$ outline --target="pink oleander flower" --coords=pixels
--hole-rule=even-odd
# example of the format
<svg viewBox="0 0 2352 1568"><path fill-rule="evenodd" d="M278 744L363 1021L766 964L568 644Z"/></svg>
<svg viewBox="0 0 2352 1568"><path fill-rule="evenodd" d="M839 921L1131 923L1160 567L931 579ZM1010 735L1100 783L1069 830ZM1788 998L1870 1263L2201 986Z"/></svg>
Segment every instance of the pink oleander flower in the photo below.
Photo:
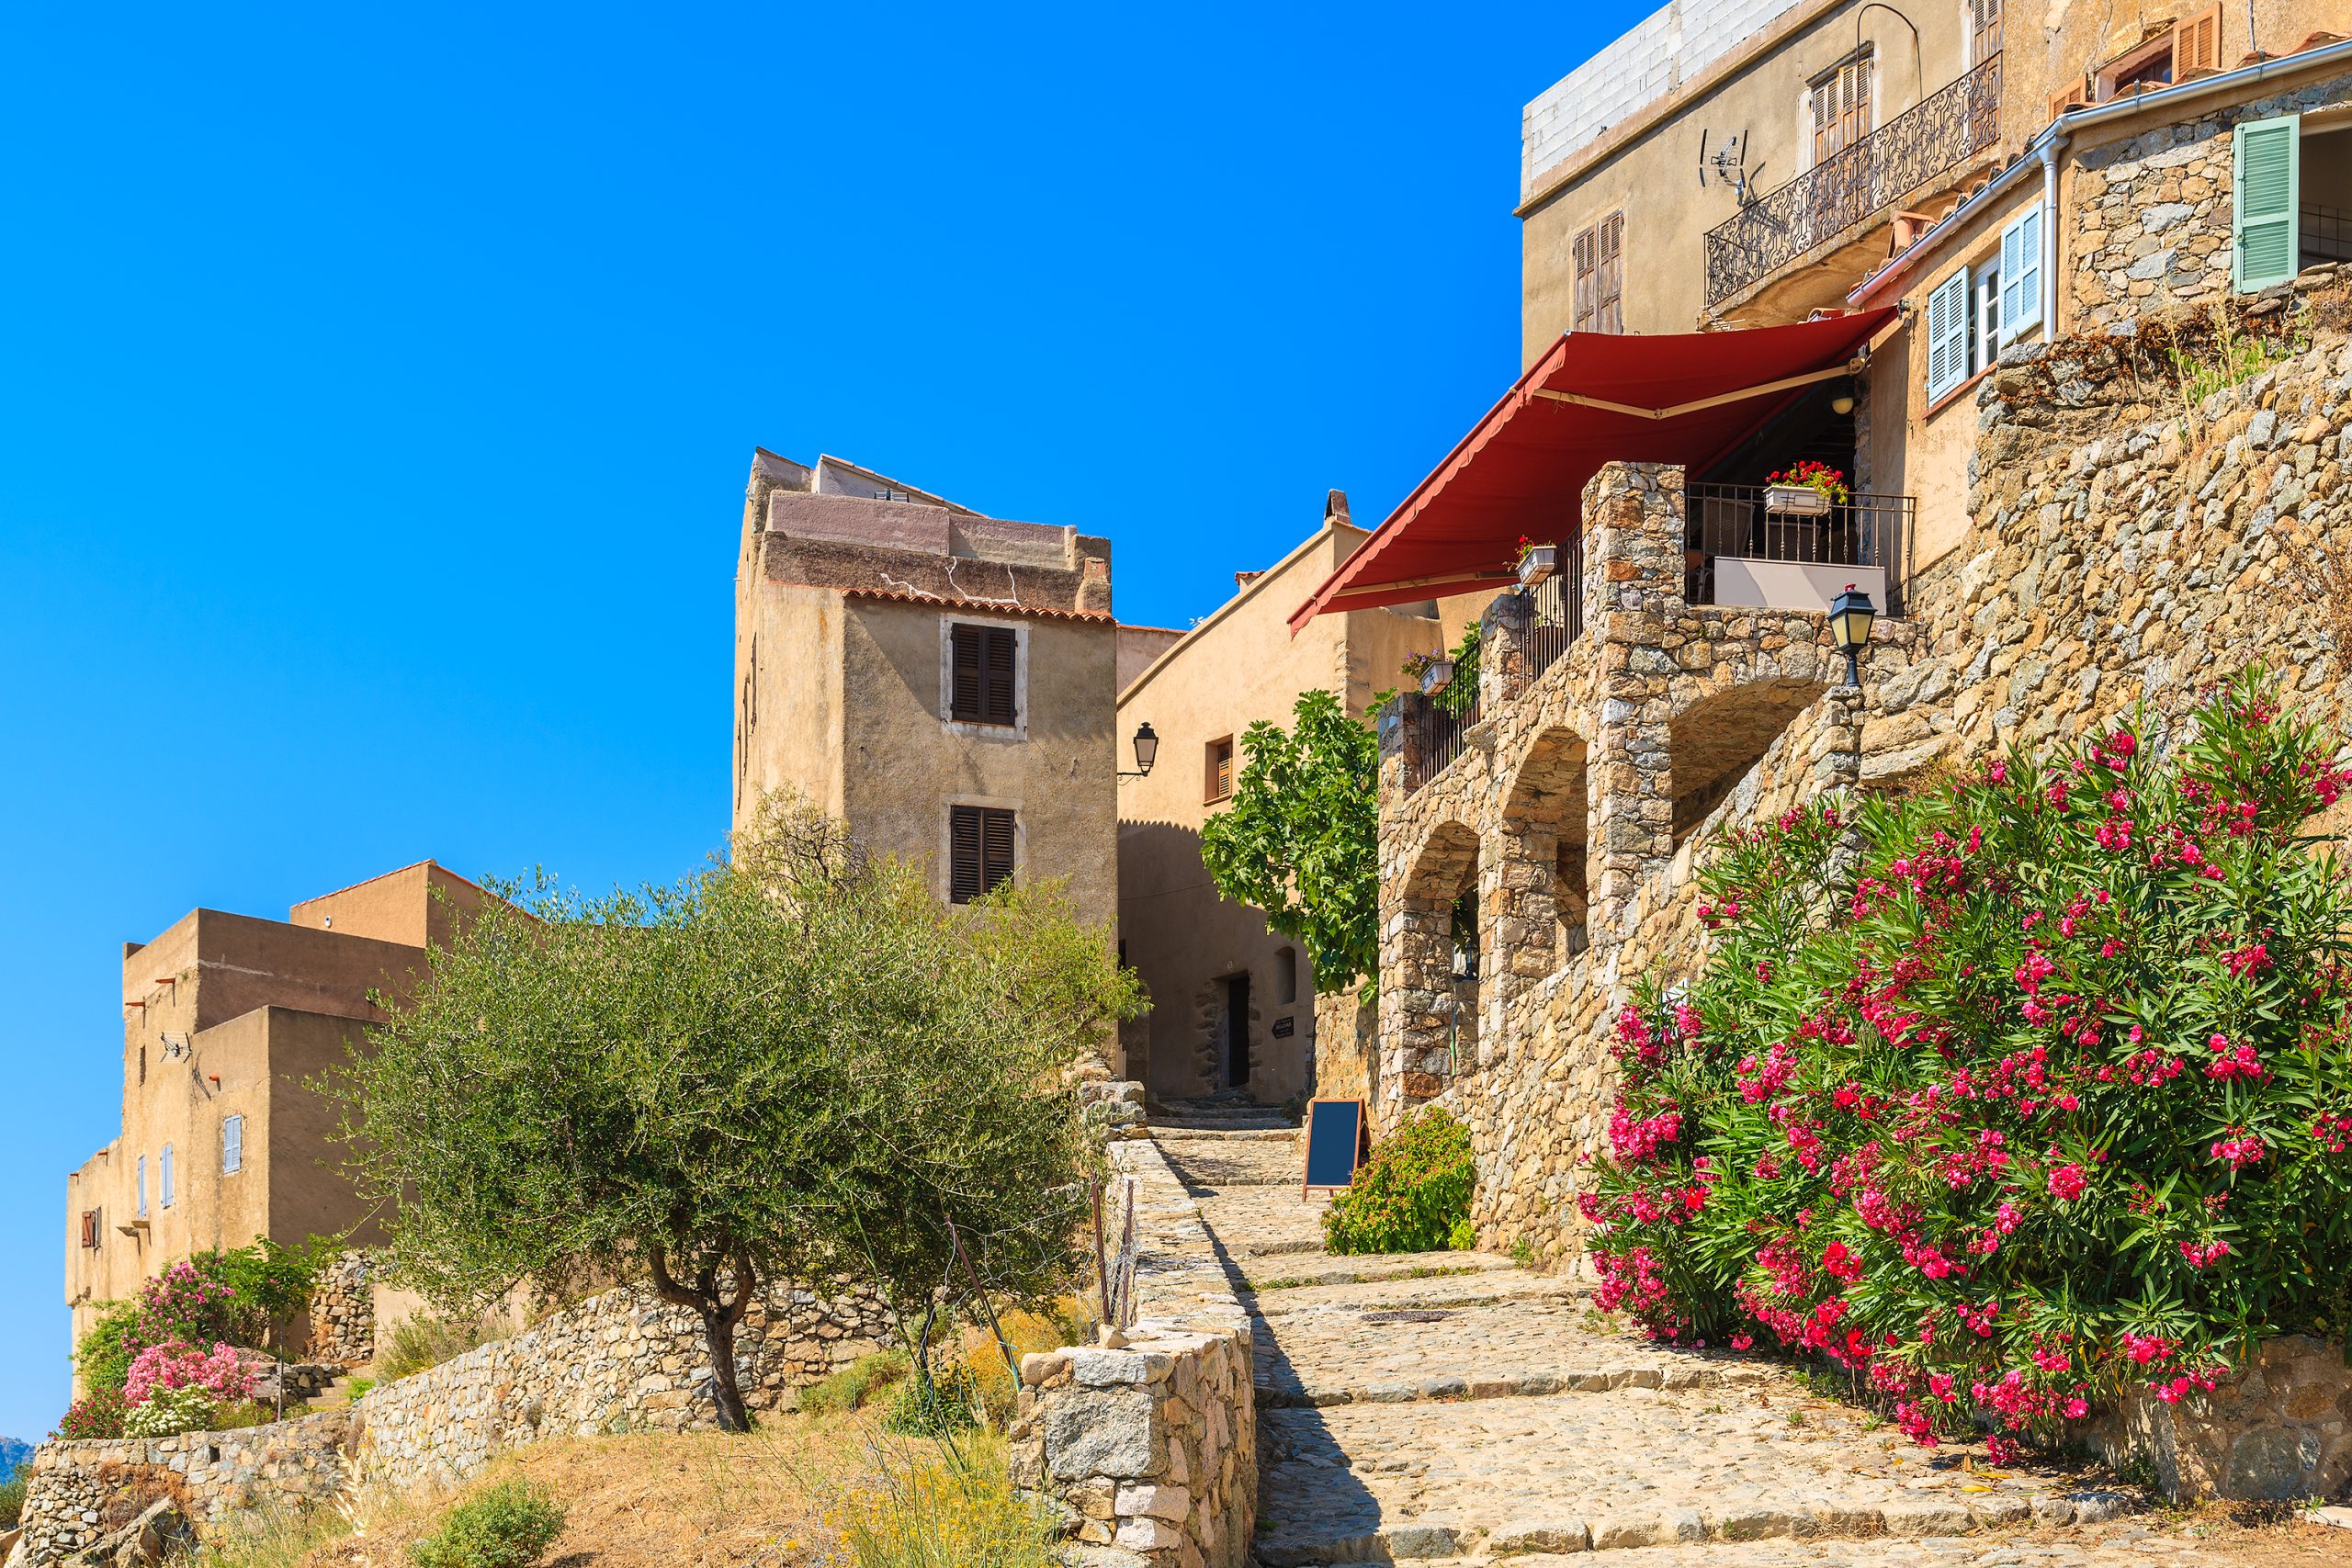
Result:
<svg viewBox="0 0 2352 1568"><path fill-rule="evenodd" d="M2048 1175L2047 1187L2050 1194L2061 1201L2072 1201L2081 1197L2087 1188L2087 1181L2080 1167L2072 1163L2053 1168Z"/></svg>
<svg viewBox="0 0 2352 1568"><path fill-rule="evenodd" d="M192 1387L204 1389L218 1402L232 1402L248 1395L254 1381L252 1370L233 1347L217 1342L209 1354L186 1344L174 1342L147 1348L131 1363L125 1390L125 1404L132 1408L146 1404L157 1392Z"/></svg>

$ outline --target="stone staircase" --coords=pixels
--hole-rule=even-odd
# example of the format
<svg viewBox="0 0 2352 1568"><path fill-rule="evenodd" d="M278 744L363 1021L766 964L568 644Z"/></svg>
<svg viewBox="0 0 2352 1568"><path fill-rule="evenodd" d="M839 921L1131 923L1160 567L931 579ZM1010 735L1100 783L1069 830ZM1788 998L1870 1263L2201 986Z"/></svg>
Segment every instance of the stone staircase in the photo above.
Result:
<svg viewBox="0 0 2352 1568"><path fill-rule="evenodd" d="M1654 1346L1592 1310L1585 1288L1483 1252L1340 1258L1322 1247L1322 1197L1301 1197L1295 1131L1267 1111L1172 1107L1152 1118L1151 1133L1192 1193L1251 1314L1261 1470L1255 1556L1263 1568L1311 1568L1414 1559L1462 1565L1643 1547L1637 1568L1770 1568L1800 1562L1878 1568L1919 1562L2082 1565L2148 1562L2174 1542L2130 1516L2136 1505L2098 1472L1995 1468L1978 1447L1922 1450L1864 1412L1813 1393L1788 1367L1756 1357Z"/></svg>

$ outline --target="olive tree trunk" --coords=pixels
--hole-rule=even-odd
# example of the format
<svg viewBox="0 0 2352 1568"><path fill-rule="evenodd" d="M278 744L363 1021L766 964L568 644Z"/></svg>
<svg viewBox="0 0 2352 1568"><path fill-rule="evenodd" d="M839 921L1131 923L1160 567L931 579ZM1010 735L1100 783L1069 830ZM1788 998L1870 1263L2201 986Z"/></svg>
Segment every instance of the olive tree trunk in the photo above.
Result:
<svg viewBox="0 0 2352 1568"><path fill-rule="evenodd" d="M712 1371L717 1417L720 1430L734 1433L749 1432L751 1424L738 1382L735 1349L735 1332L757 1288L757 1275L749 1255L736 1248L730 1257L731 1295L721 1289L716 1263L705 1263L689 1284L682 1284L671 1275L663 1250L656 1247L650 1255L655 1292L664 1300L694 1310L701 1319Z"/></svg>

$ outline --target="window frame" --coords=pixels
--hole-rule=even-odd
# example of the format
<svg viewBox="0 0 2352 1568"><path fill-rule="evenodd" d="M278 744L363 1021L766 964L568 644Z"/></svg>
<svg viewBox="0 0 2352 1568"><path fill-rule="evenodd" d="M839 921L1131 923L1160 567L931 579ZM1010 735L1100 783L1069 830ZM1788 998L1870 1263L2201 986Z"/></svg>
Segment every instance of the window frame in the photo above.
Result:
<svg viewBox="0 0 2352 1568"><path fill-rule="evenodd" d="M1238 748L1235 735L1229 734L1206 743L1204 750L1204 804L1214 805L1230 799L1238 773Z"/></svg>
<svg viewBox="0 0 2352 1568"><path fill-rule="evenodd" d="M1025 739L1028 715L1027 684L1030 653L1030 626L1025 620L959 615L940 617L941 690L938 712L941 721L954 733L978 739ZM1011 711L1006 718L958 716L956 702L957 667L956 629L969 628L977 633L1009 633L1012 644ZM987 713L985 686L988 675L985 640L978 679L983 683L981 711Z"/></svg>
<svg viewBox="0 0 2352 1568"><path fill-rule="evenodd" d="M951 801L946 821L946 901L952 905L966 905L978 900L1000 885L1017 876L1023 863L1023 838L1018 807L993 801ZM973 870L968 884L960 876L961 823L969 820ZM1001 823L1005 835L1001 860L991 857L990 829Z"/></svg>
<svg viewBox="0 0 2352 1568"><path fill-rule="evenodd" d="M1999 289L2002 274L2001 251L1996 250L1989 257L1961 265L1932 287L1920 318L1928 346L1923 386L1928 407L1932 411L1993 367L2004 344L1999 333ZM1957 350L1959 368L1939 381L1935 375L1936 351L1939 342ZM1957 321L1944 314L1945 334L1939 339L1936 333L1939 299L1956 302Z"/></svg>

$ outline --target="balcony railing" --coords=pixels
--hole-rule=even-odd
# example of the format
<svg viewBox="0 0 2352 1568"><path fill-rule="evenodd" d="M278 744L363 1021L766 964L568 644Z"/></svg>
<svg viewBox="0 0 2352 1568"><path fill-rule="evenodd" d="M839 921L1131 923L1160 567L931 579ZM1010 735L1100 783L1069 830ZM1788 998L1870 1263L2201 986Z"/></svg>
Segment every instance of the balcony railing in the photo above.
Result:
<svg viewBox="0 0 2352 1568"><path fill-rule="evenodd" d="M1526 656L1526 678L1531 683L1541 677L1564 651L1583 635L1583 540L1580 533L1560 545L1558 569L1542 583L1518 591L1527 602L1527 618L1523 635Z"/></svg>
<svg viewBox="0 0 2352 1568"><path fill-rule="evenodd" d="M1883 210L1997 140L2000 100L2000 56L1996 54L1889 123L1833 155L1779 190L1742 208L1732 219L1707 233L1705 253L1707 303L1711 309Z"/></svg>
<svg viewBox="0 0 2352 1568"><path fill-rule="evenodd" d="M1686 598L1690 604L1726 604L1794 609L1823 609L1844 584L1829 581L1850 570L1887 614L1899 614L1917 502L1905 495L1857 493L1819 515L1788 515L1767 511L1767 488L1701 483L1687 487ZM1736 581L1738 592L1724 592Z"/></svg>

